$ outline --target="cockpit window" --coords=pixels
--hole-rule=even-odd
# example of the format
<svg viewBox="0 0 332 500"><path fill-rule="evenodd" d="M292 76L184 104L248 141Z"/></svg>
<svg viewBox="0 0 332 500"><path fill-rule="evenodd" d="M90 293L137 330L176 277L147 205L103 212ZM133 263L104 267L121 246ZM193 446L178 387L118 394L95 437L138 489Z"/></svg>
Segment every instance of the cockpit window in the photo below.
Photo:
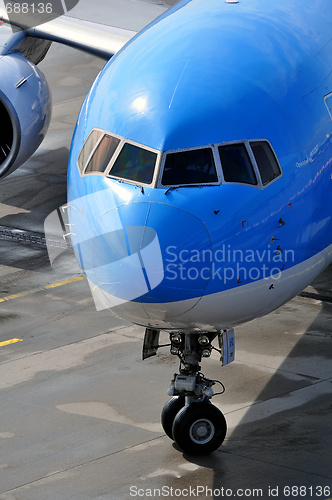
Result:
<svg viewBox="0 0 332 500"><path fill-rule="evenodd" d="M277 177L281 175L281 172L278 163L274 154L268 142L264 141L251 141L250 144L253 153L258 167L263 185L266 185Z"/></svg>
<svg viewBox="0 0 332 500"><path fill-rule="evenodd" d="M213 185L224 183L242 184L263 189L283 174L277 157L270 143L266 138L246 139L227 143L211 144L200 147L162 152L120 137L95 127L87 137L77 159L77 164L81 175L101 174L108 177L130 182L160 187L166 186L166 193L179 187ZM332 94L328 94L325 99L330 98Z"/></svg>
<svg viewBox="0 0 332 500"><path fill-rule="evenodd" d="M84 168L92 152L99 140L103 133L101 130L93 129L90 133L85 142L79 154L77 162L79 167L80 172L83 173Z"/></svg>
<svg viewBox="0 0 332 500"><path fill-rule="evenodd" d="M246 148L244 143L237 144L230 144L223 146L219 146L218 148L222 166L223 174L225 182L243 183L246 184L257 185L257 180Z"/></svg>
<svg viewBox="0 0 332 500"><path fill-rule="evenodd" d="M206 184L218 182L218 178L212 151L212 148L204 148L178 152L168 153L166 157L162 178L162 185L166 186L175 185Z"/></svg>
<svg viewBox="0 0 332 500"><path fill-rule="evenodd" d="M125 143L121 151L109 173L109 176L142 183L147 184L151 184L153 179L155 165L157 158L157 154L149 150L127 143Z"/></svg>
<svg viewBox="0 0 332 500"><path fill-rule="evenodd" d="M104 172L106 168L114 154L121 140L108 134L105 134L95 150L88 163L85 169L85 173L100 172Z"/></svg>

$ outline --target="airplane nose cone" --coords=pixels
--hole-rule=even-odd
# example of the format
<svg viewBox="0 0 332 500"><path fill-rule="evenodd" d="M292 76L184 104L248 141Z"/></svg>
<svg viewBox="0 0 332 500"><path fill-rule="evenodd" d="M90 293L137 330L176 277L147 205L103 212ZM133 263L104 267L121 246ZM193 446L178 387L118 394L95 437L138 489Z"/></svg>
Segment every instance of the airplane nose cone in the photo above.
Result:
<svg viewBox="0 0 332 500"><path fill-rule="evenodd" d="M115 313L134 322L146 324L147 318L155 327L162 326L163 320L168 322L195 306L204 293L210 277L212 248L208 231L202 221L186 211L167 204L147 203L131 203L114 208L103 215L99 221L92 244L93 272L89 277L95 285L94 296L98 308L114 308Z"/></svg>

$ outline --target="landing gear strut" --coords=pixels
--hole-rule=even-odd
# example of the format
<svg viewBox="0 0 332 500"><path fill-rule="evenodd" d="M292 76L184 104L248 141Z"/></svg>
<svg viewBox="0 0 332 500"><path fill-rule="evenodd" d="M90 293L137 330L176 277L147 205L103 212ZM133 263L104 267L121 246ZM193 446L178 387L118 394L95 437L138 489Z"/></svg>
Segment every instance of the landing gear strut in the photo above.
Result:
<svg viewBox="0 0 332 500"><path fill-rule="evenodd" d="M166 404L162 413L162 424L165 431L185 453L197 455L209 454L216 450L222 443L226 435L227 427L224 416L218 408L211 404L210 400L214 393L212 387L215 382L204 377L200 372L200 362L203 357L209 357L212 349L211 342L217 334L207 334L201 335L186 333L179 333L170 335L171 343L171 353L178 356L180 360L180 373L174 375L168 394L173 396Z"/></svg>
<svg viewBox="0 0 332 500"><path fill-rule="evenodd" d="M166 403L161 413L161 423L166 434L186 453L193 455L204 455L209 454L218 449L226 437L227 426L226 421L221 411L215 406L211 404L210 400L214 394L212 387L217 381L207 379L200 371L200 364L202 357L209 357L213 348L212 341L218 335L222 355L221 360L229 354L228 350L234 339L232 332L232 342L225 345L226 332L210 332L202 334L182 332L170 334L171 348L171 353L178 356L180 360L179 374L175 374L168 392L171 397ZM153 330L147 330L144 343L145 347L145 358L153 355L157 352L159 337L159 331ZM234 360L234 351L231 356Z"/></svg>

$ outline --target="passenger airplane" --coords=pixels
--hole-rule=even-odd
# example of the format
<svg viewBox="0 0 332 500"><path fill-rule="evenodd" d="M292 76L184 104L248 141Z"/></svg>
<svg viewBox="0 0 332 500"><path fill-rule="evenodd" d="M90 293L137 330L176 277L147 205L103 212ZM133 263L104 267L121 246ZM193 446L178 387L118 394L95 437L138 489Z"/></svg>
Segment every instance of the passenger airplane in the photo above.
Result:
<svg viewBox="0 0 332 500"><path fill-rule="evenodd" d="M273 311L300 292L332 261L332 10L331 0L181 0L135 36L131 31L99 26L64 16L33 28L10 30L5 12L0 30L2 49L0 64L0 110L2 133L0 140L1 176L7 175L30 157L45 135L50 115L50 97L46 81L35 65L46 53L49 40L66 43L110 60L97 77L82 107L74 132L68 168L68 217L73 249L78 262L88 280L98 309L109 307L120 317L145 327L144 358L156 353L161 329L169 332L171 352L180 358L180 373L175 375L168 393L172 396L162 411L163 430L188 454L208 454L219 448L226 434L226 422L221 412L210 403L214 382L200 374L200 359L210 356L214 339L218 339L223 365L234 359L233 326Z"/></svg>

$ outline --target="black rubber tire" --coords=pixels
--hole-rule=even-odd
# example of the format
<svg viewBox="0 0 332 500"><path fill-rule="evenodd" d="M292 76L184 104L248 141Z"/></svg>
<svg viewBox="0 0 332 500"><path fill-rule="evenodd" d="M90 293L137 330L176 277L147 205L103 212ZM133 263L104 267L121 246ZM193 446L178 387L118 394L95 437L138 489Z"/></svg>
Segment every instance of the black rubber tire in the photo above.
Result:
<svg viewBox="0 0 332 500"><path fill-rule="evenodd" d="M174 420L177 414L185 405L185 396L174 396L168 400L165 404L161 414L161 423L164 430L167 436L173 439L172 429Z"/></svg>
<svg viewBox="0 0 332 500"><path fill-rule="evenodd" d="M221 411L212 404L196 402L186 406L178 412L174 420L172 431L173 438L177 445L186 453L192 455L207 455L218 449L224 440L227 432L227 426L225 418Z"/></svg>

